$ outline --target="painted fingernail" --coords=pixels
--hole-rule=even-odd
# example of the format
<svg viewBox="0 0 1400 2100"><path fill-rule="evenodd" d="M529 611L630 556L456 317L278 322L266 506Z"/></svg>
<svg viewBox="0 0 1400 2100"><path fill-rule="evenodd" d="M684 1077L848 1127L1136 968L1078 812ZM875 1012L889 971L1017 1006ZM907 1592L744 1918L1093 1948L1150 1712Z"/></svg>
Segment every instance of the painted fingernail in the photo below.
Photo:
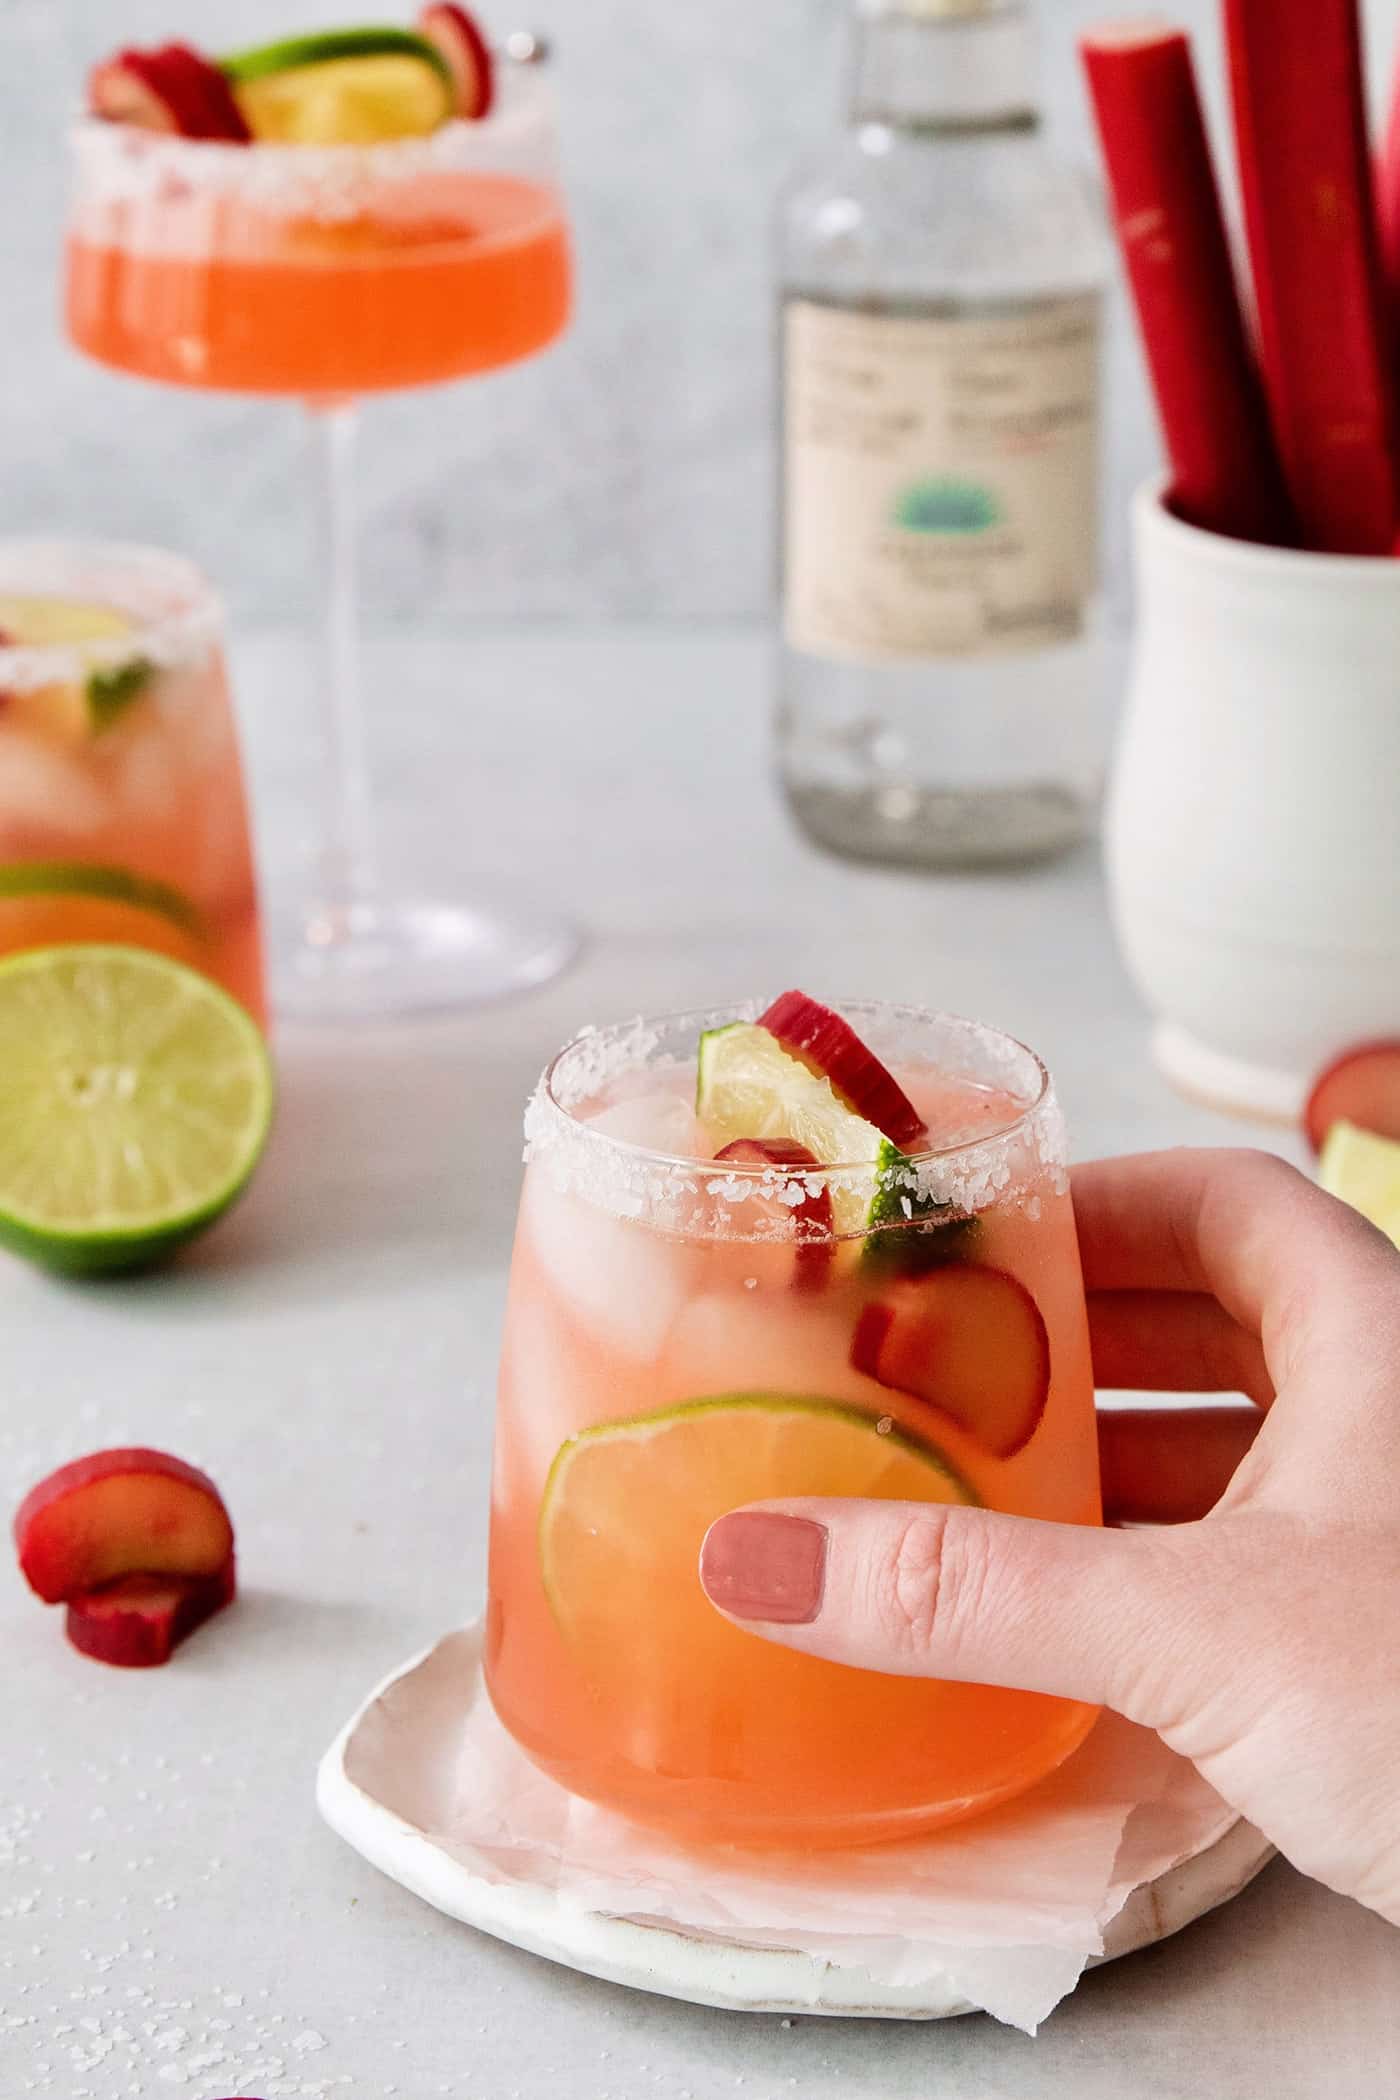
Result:
<svg viewBox="0 0 1400 2100"><path fill-rule="evenodd" d="M779 1624L807 1624L817 1618L824 1594L828 1534L825 1526L807 1518L766 1511L739 1511L720 1518L708 1529L700 1556L700 1580L711 1601L738 1619Z"/></svg>

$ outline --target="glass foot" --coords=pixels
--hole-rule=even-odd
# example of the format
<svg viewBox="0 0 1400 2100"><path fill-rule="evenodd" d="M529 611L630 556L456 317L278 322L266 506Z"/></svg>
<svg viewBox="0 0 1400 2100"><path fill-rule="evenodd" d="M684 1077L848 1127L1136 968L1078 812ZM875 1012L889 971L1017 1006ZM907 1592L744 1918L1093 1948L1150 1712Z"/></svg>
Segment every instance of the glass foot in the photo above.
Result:
<svg viewBox="0 0 1400 2100"><path fill-rule="evenodd" d="M539 986L559 973L577 953L581 937L568 921L550 916L423 900L325 908L313 906L289 928L284 928L275 950L273 1005L278 1018L297 1021L386 1021L418 1014L458 1012Z"/></svg>

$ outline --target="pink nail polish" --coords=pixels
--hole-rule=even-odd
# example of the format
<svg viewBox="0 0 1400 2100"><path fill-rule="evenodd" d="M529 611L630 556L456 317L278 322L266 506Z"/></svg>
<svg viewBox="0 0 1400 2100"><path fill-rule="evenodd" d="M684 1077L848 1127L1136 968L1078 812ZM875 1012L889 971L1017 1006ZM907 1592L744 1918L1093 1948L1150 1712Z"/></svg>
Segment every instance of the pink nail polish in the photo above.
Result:
<svg viewBox="0 0 1400 2100"><path fill-rule="evenodd" d="M808 1624L819 1615L824 1592L828 1533L824 1526L807 1518L766 1511L740 1512L723 1516L709 1528L701 1548L700 1571L702 1585L713 1602L738 1619L779 1624Z"/></svg>

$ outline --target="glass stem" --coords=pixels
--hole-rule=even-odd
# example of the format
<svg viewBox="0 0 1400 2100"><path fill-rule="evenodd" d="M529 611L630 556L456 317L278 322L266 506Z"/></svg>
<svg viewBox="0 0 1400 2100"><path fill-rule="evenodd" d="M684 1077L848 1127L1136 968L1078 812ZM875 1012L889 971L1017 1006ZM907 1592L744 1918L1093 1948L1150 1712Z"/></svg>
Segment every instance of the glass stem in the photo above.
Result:
<svg viewBox="0 0 1400 2100"><path fill-rule="evenodd" d="M373 901L378 887L364 718L360 703L355 552L354 449L359 413L353 402L310 403L313 444L317 452L320 576L323 628L320 647L318 715L322 765L322 827L316 866L315 937L324 943L348 937L356 912Z"/></svg>

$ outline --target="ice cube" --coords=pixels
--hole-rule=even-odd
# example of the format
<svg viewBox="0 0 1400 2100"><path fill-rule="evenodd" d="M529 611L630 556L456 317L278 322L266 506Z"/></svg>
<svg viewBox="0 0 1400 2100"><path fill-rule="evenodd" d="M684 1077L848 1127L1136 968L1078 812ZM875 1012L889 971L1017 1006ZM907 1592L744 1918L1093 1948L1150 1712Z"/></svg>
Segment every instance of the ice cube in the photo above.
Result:
<svg viewBox="0 0 1400 2100"><path fill-rule="evenodd" d="M693 1285L698 1254L696 1244L667 1238L643 1224L623 1219L552 1185L546 1168L537 1168L528 1175L522 1209L522 1230L529 1233L538 1263L571 1312L602 1344L642 1363L659 1359L670 1331Z"/></svg>
<svg viewBox="0 0 1400 2100"><path fill-rule="evenodd" d="M0 858L16 849L60 859L70 843L100 831L113 815L86 768L76 756L34 736L8 729L0 737Z"/></svg>
<svg viewBox="0 0 1400 2100"><path fill-rule="evenodd" d="M852 1311L849 1300L836 1296L829 1308L815 1295L766 1285L754 1292L711 1293L691 1300L671 1333L669 1369L695 1397L745 1391L788 1394L856 1403L870 1396L872 1385L850 1366Z"/></svg>
<svg viewBox="0 0 1400 2100"><path fill-rule="evenodd" d="M123 740L117 784L126 823L136 828L168 826L188 804L190 787L181 752L156 715L143 722L130 724L130 734Z"/></svg>
<svg viewBox="0 0 1400 2100"><path fill-rule="evenodd" d="M624 1142L675 1158L691 1159L704 1156L697 1148L699 1129L688 1087L685 1095L654 1088L642 1094L616 1101L588 1118L589 1128Z"/></svg>
<svg viewBox="0 0 1400 2100"><path fill-rule="evenodd" d="M536 1290L516 1292L509 1303L501 1356L495 1462L496 1489L503 1499L526 1506L536 1505L553 1461L563 1442L584 1429L617 1416L640 1411L616 1376L616 1362L595 1350L579 1348L576 1327L558 1301Z"/></svg>

